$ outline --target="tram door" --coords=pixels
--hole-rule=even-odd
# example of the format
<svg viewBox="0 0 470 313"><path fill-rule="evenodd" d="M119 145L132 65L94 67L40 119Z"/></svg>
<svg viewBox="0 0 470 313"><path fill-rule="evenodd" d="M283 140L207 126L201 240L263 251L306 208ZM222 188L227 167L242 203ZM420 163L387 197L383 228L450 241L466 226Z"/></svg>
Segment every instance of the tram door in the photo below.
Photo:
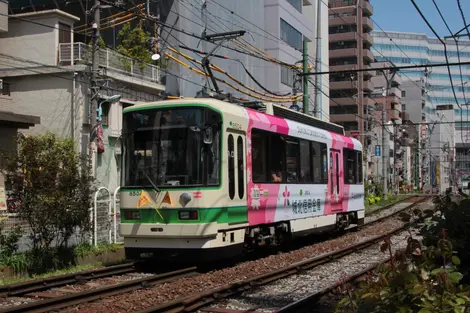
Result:
<svg viewBox="0 0 470 313"><path fill-rule="evenodd" d="M338 150L330 149L330 172L329 170L330 177L329 181L330 181L329 187L331 196L330 200L331 204L336 204L340 203L340 186L341 182L340 175L340 153Z"/></svg>
<svg viewBox="0 0 470 313"><path fill-rule="evenodd" d="M228 188L227 192L229 200L231 206L242 206L246 205L246 137L244 132L227 130L228 163L227 165L228 169Z"/></svg>

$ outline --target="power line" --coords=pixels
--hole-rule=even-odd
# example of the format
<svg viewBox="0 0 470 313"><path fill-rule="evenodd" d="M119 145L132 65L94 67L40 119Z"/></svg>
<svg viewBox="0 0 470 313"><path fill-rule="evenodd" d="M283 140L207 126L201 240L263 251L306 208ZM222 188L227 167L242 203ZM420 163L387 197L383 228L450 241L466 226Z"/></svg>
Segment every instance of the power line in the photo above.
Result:
<svg viewBox="0 0 470 313"><path fill-rule="evenodd" d="M399 70L406 69L425 68L440 67L451 66L466 65L470 65L470 61L466 61L468 62L441 63L433 64L425 64L405 66L397 66L385 67L379 69L381 70ZM343 70L331 71L315 72L311 72L303 74L299 74L303 76L331 74L352 73L370 71L370 69L358 69L354 70Z"/></svg>
<svg viewBox="0 0 470 313"><path fill-rule="evenodd" d="M453 83L451 72L448 59L447 51L447 47L446 42L442 40L419 8L415 1L416 0L411 0L411 1L415 8L418 12L421 17L422 18L433 33L442 44L444 47L444 53L446 61L448 72L449 77L453 93L457 105L460 109L460 105L458 101Z"/></svg>

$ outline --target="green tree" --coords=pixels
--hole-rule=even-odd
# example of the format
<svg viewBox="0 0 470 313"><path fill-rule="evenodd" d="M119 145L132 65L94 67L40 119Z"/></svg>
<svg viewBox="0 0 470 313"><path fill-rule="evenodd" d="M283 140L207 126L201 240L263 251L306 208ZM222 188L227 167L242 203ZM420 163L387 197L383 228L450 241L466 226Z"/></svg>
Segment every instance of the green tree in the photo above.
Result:
<svg viewBox="0 0 470 313"><path fill-rule="evenodd" d="M54 241L58 249L68 247L68 241L79 228L82 234L90 230L89 209L92 205L91 200L93 189L93 179L90 173L90 161L81 159L75 150L74 140L57 138L54 134L49 133L44 135L23 137L19 136L17 141L18 153L7 157L3 171L8 183L20 199L22 204L19 208L19 217L26 221L31 230L30 236L34 250L49 251Z"/></svg>
<svg viewBox="0 0 470 313"><path fill-rule="evenodd" d="M145 68L146 64L152 63L151 55L151 51L149 50L150 34L144 30L140 22L136 27L132 27L131 23L126 23L118 34L118 40L120 41L120 45L118 47L118 51L124 55L133 59L136 60L141 70ZM122 61L126 69L130 70L131 66L131 61L124 57Z"/></svg>

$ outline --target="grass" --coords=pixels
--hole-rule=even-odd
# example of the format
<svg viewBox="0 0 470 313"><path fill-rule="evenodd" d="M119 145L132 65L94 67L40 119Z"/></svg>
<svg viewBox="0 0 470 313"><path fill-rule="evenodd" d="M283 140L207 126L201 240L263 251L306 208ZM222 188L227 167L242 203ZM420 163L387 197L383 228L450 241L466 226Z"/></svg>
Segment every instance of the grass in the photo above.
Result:
<svg viewBox="0 0 470 313"><path fill-rule="evenodd" d="M105 265L99 262L83 265L75 265L61 269L54 269L42 274L27 276L22 276L18 273L24 273L28 271L30 266L32 263L30 254L25 253L14 253L10 258L10 262L3 264L0 261L0 266L9 266L14 268L18 276L4 279L0 279L0 285L10 284L15 283L61 275L92 269L103 267ZM123 246L119 244L99 243L96 247L88 243L82 243L72 248L74 258L82 258L91 255L99 255L108 251L117 251ZM17 259L27 262L20 268L16 259ZM21 256L23 257L27 260L22 260L23 258L17 258Z"/></svg>
<svg viewBox="0 0 470 313"><path fill-rule="evenodd" d="M0 285L4 285L22 282L38 279L49 278L47 277L57 276L61 275L74 273L87 270L100 268L104 266L102 263L96 263L94 264L80 265L71 267L66 269L58 270L43 274L39 275L34 275L30 277L15 277L2 280L0 278Z"/></svg>
<svg viewBox="0 0 470 313"><path fill-rule="evenodd" d="M377 210L384 206L388 205L403 199L410 196L406 195L394 195L390 197L389 196L387 200L383 199L373 204L365 203L365 207L366 213L370 213Z"/></svg>

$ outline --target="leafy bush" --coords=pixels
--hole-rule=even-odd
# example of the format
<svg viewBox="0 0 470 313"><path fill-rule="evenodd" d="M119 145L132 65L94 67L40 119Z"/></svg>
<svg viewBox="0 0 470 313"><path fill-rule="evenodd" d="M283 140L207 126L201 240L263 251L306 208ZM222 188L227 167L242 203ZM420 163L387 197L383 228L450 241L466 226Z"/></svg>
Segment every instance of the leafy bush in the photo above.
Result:
<svg viewBox="0 0 470 313"><path fill-rule="evenodd" d="M389 265L381 266L374 277L370 276L364 281L359 286L354 292L347 290L347 297L343 298L337 305L336 312L372 312L376 313L389 312L412 313L410 312L426 313L467 312L470 301L470 288L465 283L465 278L468 278L468 260L470 216L468 212L470 202L463 202L459 204L452 202L450 192L433 200L438 212L414 210L413 214L431 218L427 221L420 231L424 237L423 244L412 236L411 231L405 251L396 251ZM382 252L392 255L391 243L388 239L381 247ZM410 222L411 214L402 214L406 220Z"/></svg>
<svg viewBox="0 0 470 313"><path fill-rule="evenodd" d="M148 64L152 63L151 54L150 49L149 51L150 34L144 30L140 23L134 27L130 23L126 23L123 27L118 34L118 39L121 43L118 47L118 51L125 56L129 57L136 60L141 70L142 70L146 67L146 63ZM135 61L126 58L122 58L123 65L127 70L131 70L131 62Z"/></svg>
<svg viewBox="0 0 470 313"><path fill-rule="evenodd" d="M72 235L78 231L83 235L90 230L89 208L91 207L91 196L93 192L93 179L90 173L89 160L82 160L75 150L75 143L71 140L58 138L53 134L49 133L44 135L23 137L19 136L17 142L18 150L16 155L7 156L3 172L13 192L20 198L22 204L18 211L20 218L27 223L31 231L29 235L32 245L31 250L28 254L33 270L40 271L51 268L57 268L69 265L73 257L73 251L67 246Z"/></svg>
<svg viewBox="0 0 470 313"><path fill-rule="evenodd" d="M20 226L18 226L7 232L4 228L3 222L0 222L0 266L6 266L11 267L17 272L23 272L29 267L29 263L27 258L24 253L19 253L18 250L19 248L18 243L23 233Z"/></svg>

